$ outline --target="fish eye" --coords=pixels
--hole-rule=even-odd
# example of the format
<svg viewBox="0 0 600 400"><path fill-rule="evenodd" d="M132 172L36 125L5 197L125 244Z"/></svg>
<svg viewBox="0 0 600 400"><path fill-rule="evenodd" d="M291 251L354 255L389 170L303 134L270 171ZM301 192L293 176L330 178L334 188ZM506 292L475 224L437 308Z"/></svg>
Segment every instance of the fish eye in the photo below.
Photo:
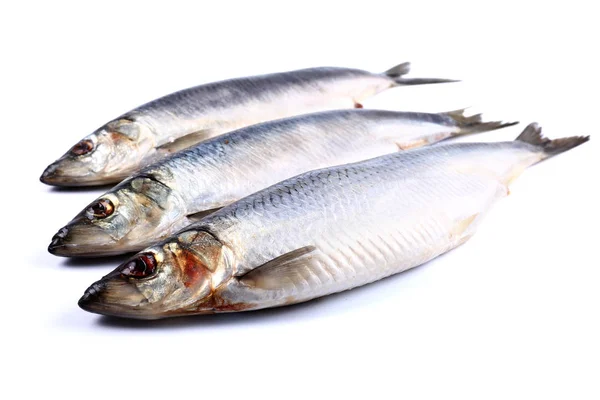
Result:
<svg viewBox="0 0 600 400"><path fill-rule="evenodd" d="M156 268L156 260L154 256L150 253L142 253L132 260L124 264L120 271L122 276L126 277L139 278L143 278L151 275L155 272Z"/></svg>
<svg viewBox="0 0 600 400"><path fill-rule="evenodd" d="M91 205L87 211L87 214L94 217L102 219L107 217L113 214L114 210L114 206L112 202L108 199L100 199Z"/></svg>
<svg viewBox="0 0 600 400"><path fill-rule="evenodd" d="M70 151L73 155L79 156L87 154L93 150L94 148L94 144L92 140L88 139L83 139L72 147Z"/></svg>

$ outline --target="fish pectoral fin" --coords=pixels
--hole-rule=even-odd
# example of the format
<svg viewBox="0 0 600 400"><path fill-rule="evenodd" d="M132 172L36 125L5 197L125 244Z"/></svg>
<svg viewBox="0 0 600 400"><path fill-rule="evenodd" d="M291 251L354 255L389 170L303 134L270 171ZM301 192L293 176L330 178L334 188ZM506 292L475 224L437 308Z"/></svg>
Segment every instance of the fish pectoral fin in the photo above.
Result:
<svg viewBox="0 0 600 400"><path fill-rule="evenodd" d="M467 240L472 236L473 232L472 229L470 232L469 228L479 215L478 213L472 215L461 220L457 221L450 233L452 239L456 240L460 243L464 243Z"/></svg>
<svg viewBox="0 0 600 400"><path fill-rule="evenodd" d="M199 212L186 215L187 219L191 222L196 222L209 215L221 209L223 207L216 207L216 208L205 210Z"/></svg>
<svg viewBox="0 0 600 400"><path fill-rule="evenodd" d="M194 132L173 140L157 147L157 151L161 152L165 154L171 154L182 150L188 148L216 135L210 130L199 130L201 131Z"/></svg>
<svg viewBox="0 0 600 400"><path fill-rule="evenodd" d="M410 142L396 142L396 144L399 150L408 150L416 148L422 147L428 144L428 141L425 139L421 139Z"/></svg>
<svg viewBox="0 0 600 400"><path fill-rule="evenodd" d="M307 278L320 263L315 262L314 253L317 247L313 246L306 246L282 255L258 267L238 278L239 282L247 286L266 290L283 289L292 289L304 284L307 282Z"/></svg>

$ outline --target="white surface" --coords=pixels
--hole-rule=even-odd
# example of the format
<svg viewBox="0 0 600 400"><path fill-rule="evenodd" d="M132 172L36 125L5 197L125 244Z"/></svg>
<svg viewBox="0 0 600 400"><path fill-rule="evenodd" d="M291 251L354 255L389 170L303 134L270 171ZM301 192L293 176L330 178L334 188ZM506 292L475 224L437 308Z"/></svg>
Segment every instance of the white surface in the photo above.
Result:
<svg viewBox="0 0 600 400"><path fill-rule="evenodd" d="M55 394L63 398L225 398L235 395L264 398L350 397L383 398L599 398L600 356L598 230L598 116L599 75L597 13L592 2L571 1L560 5L500 2L497 6L463 2L360 2L356 6L303 2L274 6L254 1L216 6L191 1L187 8L170 1L160 7L102 2L49 3L0 5L2 133L3 146L2 241L2 399ZM393 89L365 103L365 107L436 112L472 105L488 117L522 121L520 126L479 136L477 140L512 140L528 122L539 121L548 137L591 134L592 142L530 169L511 188L512 194L494 208L476 236L466 245L424 266L368 286L294 307L245 314L177 319L151 323L108 319L79 310L76 302L87 286L119 264L119 259L80 261L54 257L45 251L52 235L101 191L58 191L37 182L42 169L82 137L115 116L156 97L197 84L232 77L323 65L348 66L380 72L402 61L413 61L413 76L459 78L464 83Z"/></svg>

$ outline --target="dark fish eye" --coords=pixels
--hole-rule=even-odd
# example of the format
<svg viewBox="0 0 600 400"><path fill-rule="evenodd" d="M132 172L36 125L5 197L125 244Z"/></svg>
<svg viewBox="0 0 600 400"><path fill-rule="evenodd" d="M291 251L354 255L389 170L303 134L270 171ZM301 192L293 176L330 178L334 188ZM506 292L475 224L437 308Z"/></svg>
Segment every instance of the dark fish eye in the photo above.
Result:
<svg viewBox="0 0 600 400"><path fill-rule="evenodd" d="M143 278L151 275L155 272L156 266L156 260L151 253L142 253L132 260L124 264L121 269L121 274L126 277L139 278Z"/></svg>
<svg viewBox="0 0 600 400"><path fill-rule="evenodd" d="M100 199L91 205L88 210L88 214L90 214L97 218L105 218L113 214L114 210L114 205L110 200L106 199Z"/></svg>
<svg viewBox="0 0 600 400"><path fill-rule="evenodd" d="M71 153L78 156L84 155L92 151L94 147L93 141L89 139L86 139L82 140L71 148Z"/></svg>

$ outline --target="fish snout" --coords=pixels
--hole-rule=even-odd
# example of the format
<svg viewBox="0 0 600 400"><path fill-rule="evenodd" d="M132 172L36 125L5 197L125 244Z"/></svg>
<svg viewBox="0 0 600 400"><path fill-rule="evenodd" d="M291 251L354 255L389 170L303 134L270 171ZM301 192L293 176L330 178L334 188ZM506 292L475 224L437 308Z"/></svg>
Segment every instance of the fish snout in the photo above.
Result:
<svg viewBox="0 0 600 400"><path fill-rule="evenodd" d="M58 255L62 255L61 250L65 245L65 239L68 235L68 227L63 227L53 236L50 245L48 246L48 250L51 254Z"/></svg>
<svg viewBox="0 0 600 400"><path fill-rule="evenodd" d="M45 184L52 185L59 184L54 182L56 182L57 172L56 174L57 167L56 163L53 163L48 166L44 171L40 177L40 181Z"/></svg>
<svg viewBox="0 0 600 400"><path fill-rule="evenodd" d="M148 314L144 313L144 308L148 306L148 301L136 286L129 283L124 277L120 276L120 271L116 270L99 281L92 284L84 293L78 302L78 306L82 309L89 312L111 316L122 317L128 317L146 319L154 319L152 313Z"/></svg>
<svg viewBox="0 0 600 400"><path fill-rule="evenodd" d="M90 223L81 223L76 221L76 223L72 223L60 229L52 238L47 250L52 254L57 256L72 257L101 256L119 254L124 251L113 248L116 240L112 237L103 229Z"/></svg>
<svg viewBox="0 0 600 400"><path fill-rule="evenodd" d="M86 311L93 312L102 301L101 296L103 292L106 288L106 283L103 281L98 281L93 284L85 291L83 295L78 302L79 307Z"/></svg>
<svg viewBox="0 0 600 400"><path fill-rule="evenodd" d="M55 186L65 186L69 187L78 186L84 186L105 183L98 180L99 178L93 175L90 169L91 163L85 161L74 157L70 155L65 155L48 166L44 171L40 177L40 181L45 184Z"/></svg>

